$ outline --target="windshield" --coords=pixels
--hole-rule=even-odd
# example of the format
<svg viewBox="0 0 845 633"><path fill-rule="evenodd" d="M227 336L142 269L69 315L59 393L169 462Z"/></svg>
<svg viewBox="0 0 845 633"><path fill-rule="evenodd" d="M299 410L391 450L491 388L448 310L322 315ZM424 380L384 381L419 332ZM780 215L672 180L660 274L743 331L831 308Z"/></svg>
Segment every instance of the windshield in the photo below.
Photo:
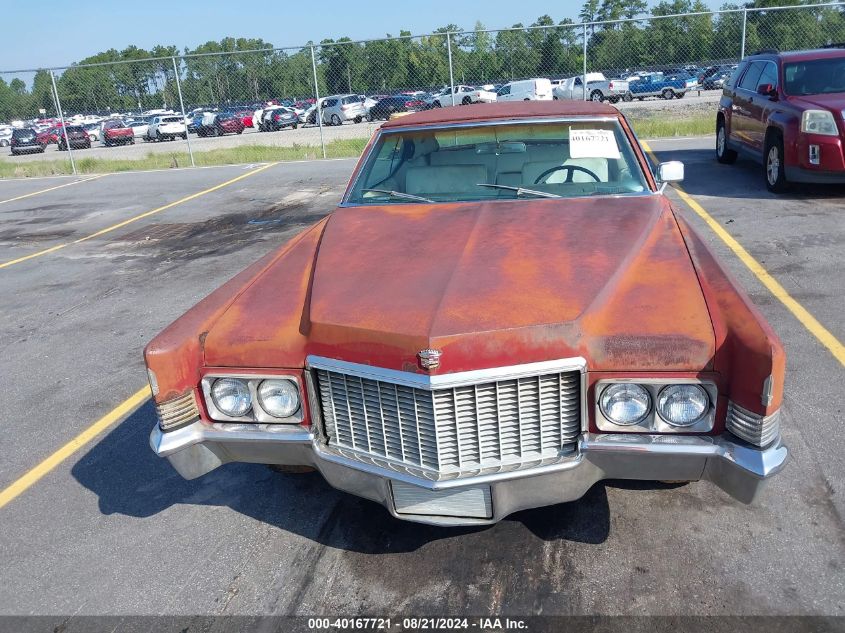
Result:
<svg viewBox="0 0 845 633"><path fill-rule="evenodd" d="M784 64L785 93L794 96L837 93L845 92L845 57L812 60Z"/></svg>
<svg viewBox="0 0 845 633"><path fill-rule="evenodd" d="M364 204L407 203L414 200L432 202L474 201L523 197L573 197L594 195L639 193L647 190L647 183L628 139L618 121L573 120L563 122L540 122L431 129L400 130L381 134L347 199L347 203Z"/></svg>

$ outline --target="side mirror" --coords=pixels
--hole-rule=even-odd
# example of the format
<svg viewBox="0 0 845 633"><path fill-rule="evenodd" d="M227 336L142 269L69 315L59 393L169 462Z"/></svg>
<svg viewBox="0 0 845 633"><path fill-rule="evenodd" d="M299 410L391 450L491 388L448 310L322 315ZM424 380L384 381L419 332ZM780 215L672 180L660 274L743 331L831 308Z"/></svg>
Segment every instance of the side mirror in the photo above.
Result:
<svg viewBox="0 0 845 633"><path fill-rule="evenodd" d="M670 161L661 163L658 165L656 177L659 182L662 183L681 182L684 178L684 164L679 161Z"/></svg>
<svg viewBox="0 0 845 633"><path fill-rule="evenodd" d="M757 87L757 93L764 96L767 96L772 99L776 99L778 94L776 89L774 85L768 83L766 84L762 84Z"/></svg>

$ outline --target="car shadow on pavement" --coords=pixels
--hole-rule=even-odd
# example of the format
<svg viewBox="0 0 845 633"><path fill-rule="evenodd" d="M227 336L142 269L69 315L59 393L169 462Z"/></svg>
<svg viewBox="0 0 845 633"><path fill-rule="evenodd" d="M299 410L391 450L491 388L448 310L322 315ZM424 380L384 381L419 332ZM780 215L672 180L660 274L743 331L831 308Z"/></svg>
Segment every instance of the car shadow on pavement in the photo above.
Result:
<svg viewBox="0 0 845 633"><path fill-rule="evenodd" d="M605 483L598 483L579 501L514 513L496 526L447 528L402 521L394 518L378 504L332 489L319 473L284 474L258 464L227 464L195 480L184 481L165 459L158 458L149 447L148 435L155 422L154 406L148 402L97 442L72 468L72 475L78 482L98 496L98 508L104 515L119 514L141 518L151 517L176 505L228 506L237 512L332 547L364 553L386 553L414 551L430 542L463 534L513 528L513 524L522 524L537 538L547 541L568 541L599 545L608 538L610 526L610 515Z"/></svg>
<svg viewBox="0 0 845 633"><path fill-rule="evenodd" d="M681 188L692 196L724 197L731 198L769 200L805 200L809 198L834 199L845 197L845 185L825 184L793 183L787 192L780 194L771 193L766 188L762 165L744 156L740 156L734 165L719 164L715 158L715 149L674 149L655 151L659 161L682 161L685 165L685 179L680 184Z"/></svg>

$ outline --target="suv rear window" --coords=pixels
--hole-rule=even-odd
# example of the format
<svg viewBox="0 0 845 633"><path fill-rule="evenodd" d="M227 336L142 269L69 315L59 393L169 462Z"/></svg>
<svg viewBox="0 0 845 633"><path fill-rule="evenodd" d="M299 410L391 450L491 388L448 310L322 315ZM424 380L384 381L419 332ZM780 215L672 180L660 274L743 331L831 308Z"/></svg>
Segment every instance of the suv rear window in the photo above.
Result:
<svg viewBox="0 0 845 633"><path fill-rule="evenodd" d="M355 96L347 96L342 99L342 103L345 104L355 103L359 103L361 100L359 97Z"/></svg>
<svg viewBox="0 0 845 633"><path fill-rule="evenodd" d="M161 120L162 123L178 123L180 122L180 118L178 117L166 117Z"/></svg>
<svg viewBox="0 0 845 633"><path fill-rule="evenodd" d="M21 129L14 129L11 135L15 138L27 138L32 136L36 133L30 128L25 128Z"/></svg>

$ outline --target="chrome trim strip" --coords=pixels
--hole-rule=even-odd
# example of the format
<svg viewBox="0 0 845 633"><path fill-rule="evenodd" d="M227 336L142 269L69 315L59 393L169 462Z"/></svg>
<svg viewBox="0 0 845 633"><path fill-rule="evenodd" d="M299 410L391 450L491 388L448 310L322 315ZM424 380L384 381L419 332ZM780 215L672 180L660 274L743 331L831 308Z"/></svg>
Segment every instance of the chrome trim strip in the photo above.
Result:
<svg viewBox="0 0 845 633"><path fill-rule="evenodd" d="M517 365L436 375L424 375L310 355L306 359L306 367L309 371L313 369L320 369L353 375L365 378L426 390L431 390L471 385L481 382L515 379L539 374L572 371L580 371L585 381L586 371L586 360L582 357L553 360Z"/></svg>

